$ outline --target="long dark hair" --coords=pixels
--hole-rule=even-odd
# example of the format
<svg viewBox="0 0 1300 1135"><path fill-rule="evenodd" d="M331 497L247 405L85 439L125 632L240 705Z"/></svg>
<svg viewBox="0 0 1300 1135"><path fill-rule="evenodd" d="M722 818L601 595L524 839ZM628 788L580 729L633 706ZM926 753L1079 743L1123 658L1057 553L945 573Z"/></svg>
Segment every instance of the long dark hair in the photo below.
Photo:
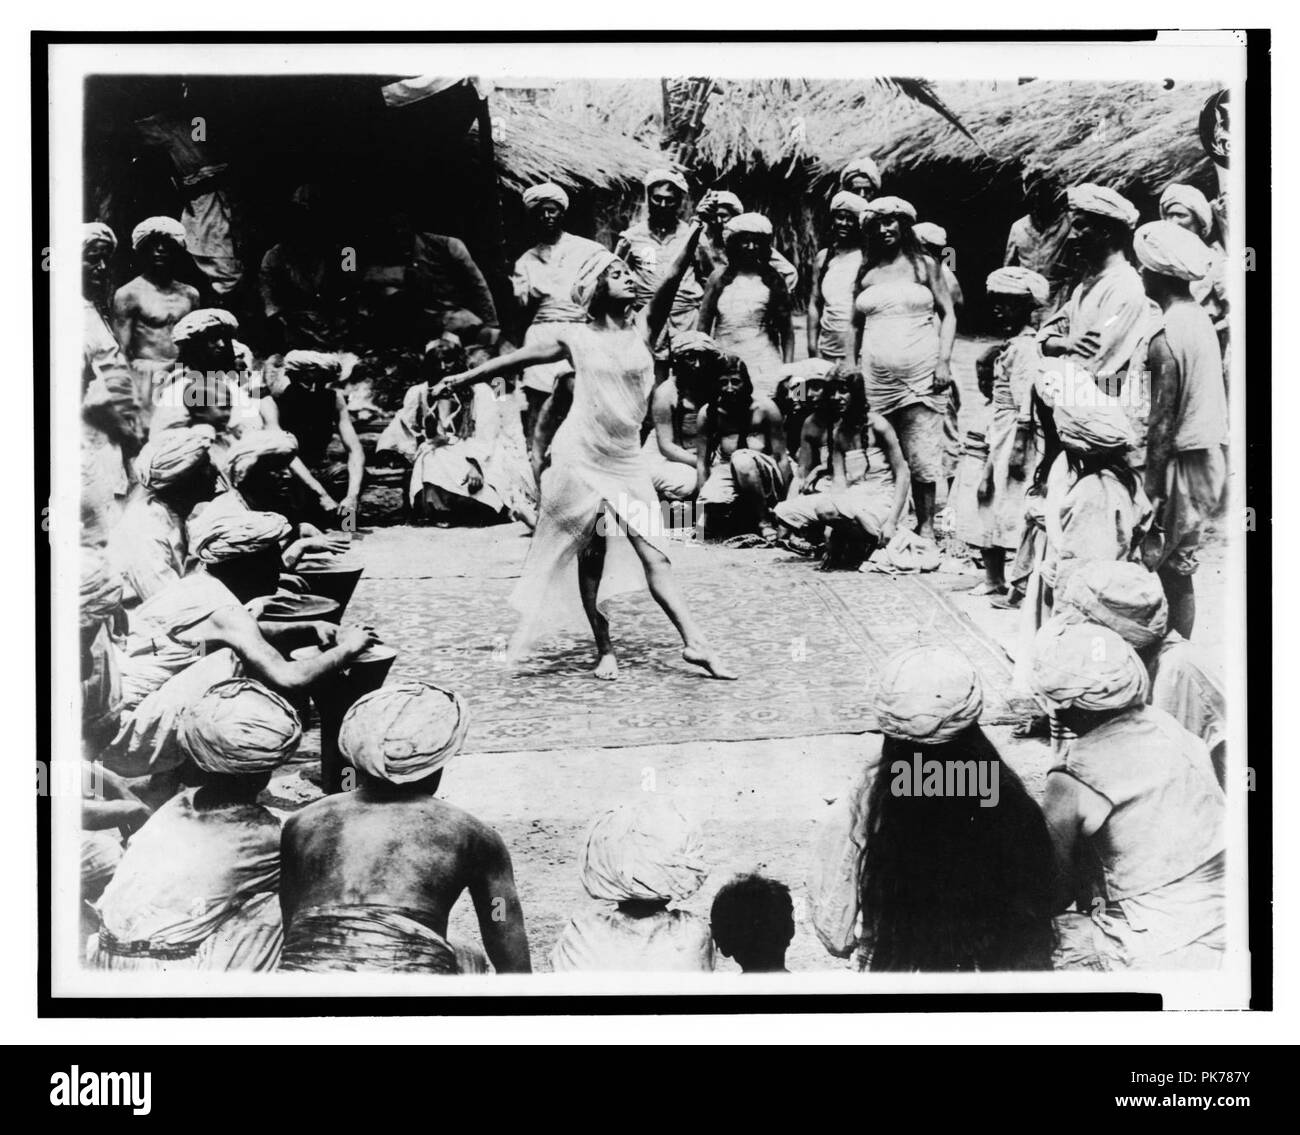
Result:
<svg viewBox="0 0 1300 1135"><path fill-rule="evenodd" d="M1056 871L1050 835L1039 807L978 725L972 725L950 742L921 749L926 760L994 762L1000 780L997 805L983 808L978 795L906 796L893 794L895 761L911 765L918 746L890 738L884 739L879 770L869 794L867 843L859 864L860 899L872 970L944 972L1049 969L1056 938L1052 916Z"/></svg>
<svg viewBox="0 0 1300 1135"><path fill-rule="evenodd" d="M936 270L934 260L925 254L914 234L913 223L908 217L901 215L897 217L899 225L899 252L911 265L918 283L927 283L932 269ZM863 229L863 257L854 286L854 297L861 293L865 276L884 261L884 249L881 241L879 219L875 214L868 214Z"/></svg>
<svg viewBox="0 0 1300 1135"><path fill-rule="evenodd" d="M1078 452L1066 446L1065 450L1067 463L1077 482L1090 475L1098 475L1109 470L1131 495L1136 496L1139 481L1136 472L1129 464L1124 450L1114 449L1095 450L1086 452Z"/></svg>
<svg viewBox="0 0 1300 1135"><path fill-rule="evenodd" d="M770 339L779 345L783 326L791 312L791 300L789 292L780 274L771 264L771 237L762 236L760 241L758 275L770 292L763 319L763 326ZM699 324L702 328L711 327L716 314L718 302L722 294L734 281L738 274L733 253L734 243L739 234L733 232L724 242L728 259L726 265L717 271L709 281L700 307Z"/></svg>
<svg viewBox="0 0 1300 1135"><path fill-rule="evenodd" d="M864 378L860 370L840 361L828 377L825 394L828 400L833 388L846 387L851 398L845 414L836 421L832 433L832 447L837 433L855 439L864 452L868 449L866 436L870 409L867 397Z"/></svg>
<svg viewBox="0 0 1300 1135"><path fill-rule="evenodd" d="M741 432L748 433L748 409L753 405L754 389L746 364L738 356L726 354L714 386L714 395L709 405L706 434L706 467L712 467L713 460L724 434L722 425L723 411L720 389L720 381L723 376L730 374L737 374L742 378L747 418Z"/></svg>

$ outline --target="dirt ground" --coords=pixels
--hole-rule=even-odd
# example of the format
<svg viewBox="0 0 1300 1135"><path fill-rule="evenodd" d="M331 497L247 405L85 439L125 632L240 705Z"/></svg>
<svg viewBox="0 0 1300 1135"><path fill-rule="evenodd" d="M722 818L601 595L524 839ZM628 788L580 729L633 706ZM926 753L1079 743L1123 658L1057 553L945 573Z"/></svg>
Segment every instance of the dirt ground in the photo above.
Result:
<svg viewBox="0 0 1300 1135"><path fill-rule="evenodd" d="M787 958L792 971L844 968L847 964L826 954L807 922L805 885L814 849L836 803L848 792L867 753L878 744L878 736L863 734L745 742L702 742L629 748L463 754L450 762L441 795L496 827L510 848L525 914L535 969L548 970L550 950L570 917L592 904L579 879L578 863L587 826L598 813L647 789L670 794L702 822L710 874L704 889L682 906L706 916L716 890L735 873L756 870L788 883L795 897L797 931ZM439 530L409 529L396 545L448 574L513 575L526 541L518 538L508 562L485 564L475 556L476 543ZM1195 638L1218 658L1224 645L1225 547L1218 537L1204 550L1197 585L1199 613ZM990 727L989 736L1035 795L1040 795L1049 760L1045 742L1012 739L1009 727ZM962 388L961 429L983 429L989 412L975 386L974 359L988 342L966 339L958 342L953 368ZM960 606L1009 651L1014 645L1016 614L992 609L985 598L957 595ZM928 577L956 594L974 585L981 577L975 565ZM478 931L467 897L453 912L451 934L478 942ZM686 556L736 556L738 562L770 552L684 547ZM863 588L887 585L879 576L857 575ZM735 970L734 964L719 956L719 970ZM625 671L620 681L637 681L636 673ZM364 534L358 550L366 555Z"/></svg>

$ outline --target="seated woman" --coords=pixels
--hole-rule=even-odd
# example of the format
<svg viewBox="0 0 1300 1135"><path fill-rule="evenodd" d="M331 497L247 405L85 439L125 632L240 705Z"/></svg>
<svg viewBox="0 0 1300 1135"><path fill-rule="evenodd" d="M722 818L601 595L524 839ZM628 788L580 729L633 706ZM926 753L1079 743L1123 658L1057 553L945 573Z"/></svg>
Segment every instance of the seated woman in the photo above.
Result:
<svg viewBox="0 0 1300 1135"><path fill-rule="evenodd" d="M777 533L771 517L773 506L785 496L792 475L780 412L771 400L755 393L745 363L734 356L727 356L715 400L700 413L696 447L698 503L701 507L701 523L704 539L715 539L732 530L758 543L775 543Z"/></svg>
<svg viewBox="0 0 1300 1135"><path fill-rule="evenodd" d="M617 905L579 914L567 924L550 956L554 971L709 972L715 965L709 921L689 912L669 909L669 904L690 898L707 878L700 833L667 798L646 793L635 805L625 805L601 815L590 827L582 858L581 875L584 888L594 900Z"/></svg>
<svg viewBox="0 0 1300 1135"><path fill-rule="evenodd" d="M1043 806L1059 869L1054 909L1067 912L1061 919L1060 968L1194 970L1219 968L1226 946L1225 801L1204 744L1159 709L1146 705L1149 683L1142 661L1116 633L1101 625L1053 620L1035 638L1031 685L1041 704L1075 736L1048 775Z"/></svg>
<svg viewBox="0 0 1300 1135"><path fill-rule="evenodd" d="M87 963L91 968L129 971L220 970L270 971L276 968L283 939L278 893L280 873L280 825L274 814L255 801L276 768L291 759L303 734L297 714L286 701L256 682L237 679L215 685L183 712L178 730L181 747L198 768L199 785L183 790L151 815L133 838L97 904L101 930L88 949Z"/></svg>
<svg viewBox="0 0 1300 1135"><path fill-rule="evenodd" d="M798 454L801 447L803 426L808 417L822 407L826 382L836 364L823 359L811 358L785 366L772 399L780 411L786 427L787 452Z"/></svg>
<svg viewBox="0 0 1300 1135"><path fill-rule="evenodd" d="M512 516L533 527L536 519L536 494L524 444L520 416L513 399L485 385L435 398L430 393L443 378L468 369L467 355L456 336L447 334L426 344L423 365L425 381L407 390L402 409L380 438L376 449L397 451L413 461L408 498L416 522L431 522L442 528L455 523L497 523Z"/></svg>
<svg viewBox="0 0 1300 1135"><path fill-rule="evenodd" d="M714 398L717 379L724 365L724 355L712 338L695 330L676 333L670 338L669 377L654 390L651 400L653 427L642 448L650 465L651 480L660 500L685 501L693 499L697 490L696 445L699 434L701 412Z"/></svg>
<svg viewBox="0 0 1300 1135"><path fill-rule="evenodd" d="M878 751L869 754L862 778L829 828L809 884L811 922L823 945L836 957L855 955L858 969L877 971L1002 971L1050 969L1056 938L1052 918L1054 863L1047 827L1038 806L979 726L983 692L976 672L960 653L941 647L913 647L894 656L882 668L875 708L883 737Z"/></svg>
<svg viewBox="0 0 1300 1135"><path fill-rule="evenodd" d="M830 438L830 475L812 492L793 495L774 509L778 523L800 534L823 525L829 529L828 552L821 566L827 571L840 566L855 567L878 547L891 541L907 509L910 481L908 468L893 430L886 419L869 411L861 374L838 368L828 382L826 401L835 416ZM804 473L805 456L801 445L800 474Z"/></svg>

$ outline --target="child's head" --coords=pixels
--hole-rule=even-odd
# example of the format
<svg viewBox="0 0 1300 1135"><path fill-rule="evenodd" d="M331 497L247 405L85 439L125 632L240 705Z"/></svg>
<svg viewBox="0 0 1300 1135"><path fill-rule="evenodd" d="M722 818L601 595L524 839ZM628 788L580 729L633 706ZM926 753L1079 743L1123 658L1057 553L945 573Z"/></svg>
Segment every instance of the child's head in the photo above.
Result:
<svg viewBox="0 0 1300 1135"><path fill-rule="evenodd" d="M789 889L783 883L755 874L734 877L719 890L712 904L711 917L712 934L718 950L725 956L733 958L745 972L783 972L785 968L785 953L794 935L793 903Z"/></svg>

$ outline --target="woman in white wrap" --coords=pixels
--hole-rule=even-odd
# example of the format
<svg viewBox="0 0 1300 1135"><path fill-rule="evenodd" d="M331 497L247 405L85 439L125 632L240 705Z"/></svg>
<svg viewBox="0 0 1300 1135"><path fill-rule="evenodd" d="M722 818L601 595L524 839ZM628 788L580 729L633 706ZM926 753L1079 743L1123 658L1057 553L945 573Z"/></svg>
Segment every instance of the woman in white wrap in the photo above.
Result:
<svg viewBox="0 0 1300 1135"><path fill-rule="evenodd" d="M591 323L566 325L552 343L538 343L443 380L430 394L435 398L518 368L569 359L576 373L561 381L538 426L539 438L548 435L558 407L571 400L565 420L554 433L549 466L540 480L541 504L538 524L512 604L522 616L509 651L515 659L546 632L580 625L583 614L595 635L598 657L595 676L610 681L618 672L605 607L616 594L641 589L641 576L684 640L682 657L716 678L735 678L720 665L682 600L666 554L667 538L639 437L654 379L651 346L665 325L679 281L692 259L701 228L697 225L648 307L635 313L632 273L622 261L603 249L592 255L577 275L572 299L588 310ZM542 464L544 446L534 450L536 467Z"/></svg>

